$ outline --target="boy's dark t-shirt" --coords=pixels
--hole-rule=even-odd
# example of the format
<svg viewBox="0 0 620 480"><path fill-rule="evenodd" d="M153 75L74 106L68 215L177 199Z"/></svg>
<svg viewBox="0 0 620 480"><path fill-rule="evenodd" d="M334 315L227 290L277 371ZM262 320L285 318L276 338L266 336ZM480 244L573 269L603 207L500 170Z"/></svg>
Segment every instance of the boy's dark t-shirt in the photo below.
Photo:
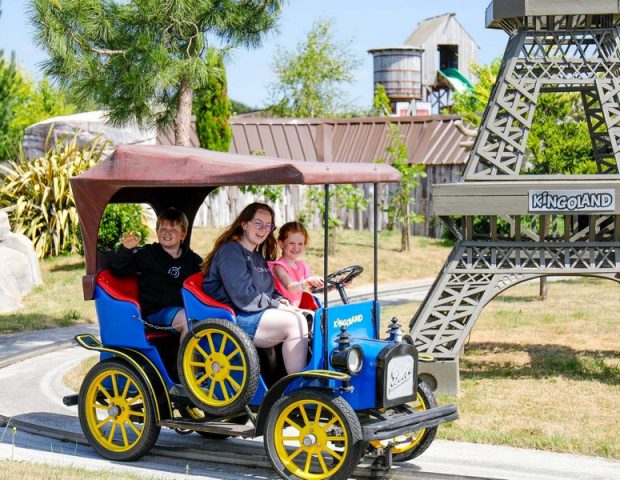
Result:
<svg viewBox="0 0 620 480"><path fill-rule="evenodd" d="M121 276L127 276L133 274L139 274L139 299L143 316L146 317L164 308L175 306L184 307L181 292L183 281L191 275L199 271L202 261L201 257L182 244L182 253L179 258L174 258L164 250L159 243L153 243L131 251L123 246L109 256L109 267L113 274Z"/></svg>
<svg viewBox="0 0 620 480"><path fill-rule="evenodd" d="M213 257L208 274L204 278L202 287L205 292L216 300L231 306L238 313L242 312L249 313L262 311L268 308L277 308L280 304L280 295L275 293L273 277L263 256L259 252L246 250L239 242L231 241L221 246Z"/></svg>

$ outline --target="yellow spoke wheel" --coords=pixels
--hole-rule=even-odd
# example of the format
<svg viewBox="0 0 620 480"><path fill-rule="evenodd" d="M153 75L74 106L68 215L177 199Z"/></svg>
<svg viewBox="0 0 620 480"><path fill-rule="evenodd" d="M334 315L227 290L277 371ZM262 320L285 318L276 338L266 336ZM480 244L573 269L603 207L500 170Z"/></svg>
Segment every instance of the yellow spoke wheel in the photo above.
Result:
<svg viewBox="0 0 620 480"><path fill-rule="evenodd" d="M89 443L98 453L106 458L124 461L137 459L149 452L158 437L160 428L156 423L151 394L141 377L123 362L117 359L110 359L95 365L87 374L82 384L79 395L78 410L81 427Z"/></svg>
<svg viewBox="0 0 620 480"><path fill-rule="evenodd" d="M254 394L257 387L260 368L257 352L250 338L244 331L231 321L222 319L210 319L199 323L184 339L181 345L177 362L180 379L193 403L210 415L229 415L241 410Z"/></svg>
<svg viewBox="0 0 620 480"><path fill-rule="evenodd" d="M308 480L345 479L350 476L365 449L360 423L355 413L350 406L342 397L319 390L298 390L276 402L270 411L264 435L265 446L272 464L283 478Z"/></svg>
<svg viewBox="0 0 620 480"><path fill-rule="evenodd" d="M399 436L389 440L377 441L371 441L369 445L373 448L382 448L388 445L388 443L393 444L392 449L393 461L402 462L410 460L422 454L430 445L434 440L437 430L436 426L431 428L425 428ZM418 411L424 411L437 406L435 398L429 386L424 381L419 381L418 386L416 402L408 405Z"/></svg>

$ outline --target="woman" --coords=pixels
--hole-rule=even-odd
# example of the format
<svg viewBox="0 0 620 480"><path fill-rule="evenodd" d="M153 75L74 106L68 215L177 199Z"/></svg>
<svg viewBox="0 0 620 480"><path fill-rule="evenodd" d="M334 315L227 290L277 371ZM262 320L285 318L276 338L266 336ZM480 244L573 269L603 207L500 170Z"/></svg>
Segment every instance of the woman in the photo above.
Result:
<svg viewBox="0 0 620 480"><path fill-rule="evenodd" d="M282 343L282 352L286 370L289 374L301 371L307 364L308 332L307 322L301 312L291 307L288 301L275 292L273 278L266 262L276 258L276 241L274 235L274 212L267 204L253 203L244 208L235 220L216 240L214 247L205 260L201 270L205 276L202 286L203 290L214 299L231 306L235 311L238 325L252 337L255 345L260 348L267 348Z"/></svg>

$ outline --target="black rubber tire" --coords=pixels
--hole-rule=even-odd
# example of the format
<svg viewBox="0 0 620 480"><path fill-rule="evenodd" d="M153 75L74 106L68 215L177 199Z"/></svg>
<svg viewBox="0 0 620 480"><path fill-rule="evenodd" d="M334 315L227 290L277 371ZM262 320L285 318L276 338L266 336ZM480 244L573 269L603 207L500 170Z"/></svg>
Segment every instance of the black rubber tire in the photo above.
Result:
<svg viewBox="0 0 620 480"><path fill-rule="evenodd" d="M318 480L328 479L343 480L349 478L368 446L362 439L362 430L358 417L349 404L340 396L320 390L306 389L296 391L279 399L269 411L264 436L264 444L271 464L282 478L289 479L312 478ZM288 453L284 449L282 426L285 418L293 419L303 430L307 425L313 433L321 432L316 435L316 447L303 445L302 441L308 437L308 433L302 438L300 434L293 448L306 450L292 459L281 458ZM343 447L342 442L327 439L321 427L337 416L336 422L330 427L329 437L341 436L347 445ZM327 458L320 455L330 451L323 448L330 441L330 449L342 455L340 460L331 455L331 465L327 465ZM314 461L308 471L301 477L295 474L300 468L305 470L309 454ZM318 405L321 405L321 415L317 426L312 412L316 413ZM334 471L324 469L334 466L334 462L340 462ZM306 413L307 424L300 409L300 404ZM319 463L319 456L324 460L324 466ZM299 459L300 465L295 464L294 459ZM319 449L318 456L312 449ZM322 440L325 444L321 445Z"/></svg>
<svg viewBox="0 0 620 480"><path fill-rule="evenodd" d="M188 396L193 403L209 415L218 416L229 416L242 410L255 393L258 385L260 366L257 351L250 338L243 330L231 321L223 319L210 319L199 322L186 336L180 346L177 364L180 382L184 387ZM224 352L220 351L222 344L226 347ZM202 362L200 366L194 364Z"/></svg>
<svg viewBox="0 0 620 480"><path fill-rule="evenodd" d="M120 359L112 358L94 365L86 375L81 386L78 399L78 413L81 426L85 436L92 448L105 458L116 461L134 461L149 453L161 432L156 420L152 392L137 372ZM107 410L95 407L95 405L108 406ZM110 433L114 434L110 441ZM101 389L106 391L105 396ZM132 399L128 404L127 399ZM129 381L129 387L125 387ZM121 435L124 430L125 436ZM106 421L107 416L110 420Z"/></svg>

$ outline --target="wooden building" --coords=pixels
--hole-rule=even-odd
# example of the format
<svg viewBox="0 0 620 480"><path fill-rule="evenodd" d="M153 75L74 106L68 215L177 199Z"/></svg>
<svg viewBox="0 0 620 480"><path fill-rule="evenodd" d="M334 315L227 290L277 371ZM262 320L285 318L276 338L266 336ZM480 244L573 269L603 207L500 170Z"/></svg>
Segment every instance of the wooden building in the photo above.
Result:
<svg viewBox="0 0 620 480"><path fill-rule="evenodd" d="M422 83L426 99L435 105L439 103L443 106L447 105L449 93L454 87L451 82L459 82L459 73L470 82L474 80L470 66L472 62L477 63L480 48L471 36L458 21L454 13L448 13L423 20L405 41L406 45L422 49Z"/></svg>
<svg viewBox="0 0 620 480"><path fill-rule="evenodd" d="M256 154L308 161L331 162L373 162L386 156L386 149L389 143L386 124L391 121L398 124L407 147L410 163L426 165L426 175L415 192L415 211L425 217L425 222L413 226L412 234L430 236L440 236L442 226L432 216L432 184L452 183L460 181L468 153L460 144L468 139L454 124L461 118L457 116L436 115L417 117L380 117L343 119L250 118L234 118L230 120L233 136L230 147L231 153ZM219 197L218 205L203 213L206 224L224 225L231 220L228 215L237 213L250 198L242 195L227 193L226 197ZM303 194L297 186L287 187L287 197L277 209L280 220L296 218L303 205ZM368 227L370 212L362 212L344 219L352 229ZM159 134L157 141L161 144L174 144L174 136L170 130ZM193 128L191 138L192 146L200 146Z"/></svg>

